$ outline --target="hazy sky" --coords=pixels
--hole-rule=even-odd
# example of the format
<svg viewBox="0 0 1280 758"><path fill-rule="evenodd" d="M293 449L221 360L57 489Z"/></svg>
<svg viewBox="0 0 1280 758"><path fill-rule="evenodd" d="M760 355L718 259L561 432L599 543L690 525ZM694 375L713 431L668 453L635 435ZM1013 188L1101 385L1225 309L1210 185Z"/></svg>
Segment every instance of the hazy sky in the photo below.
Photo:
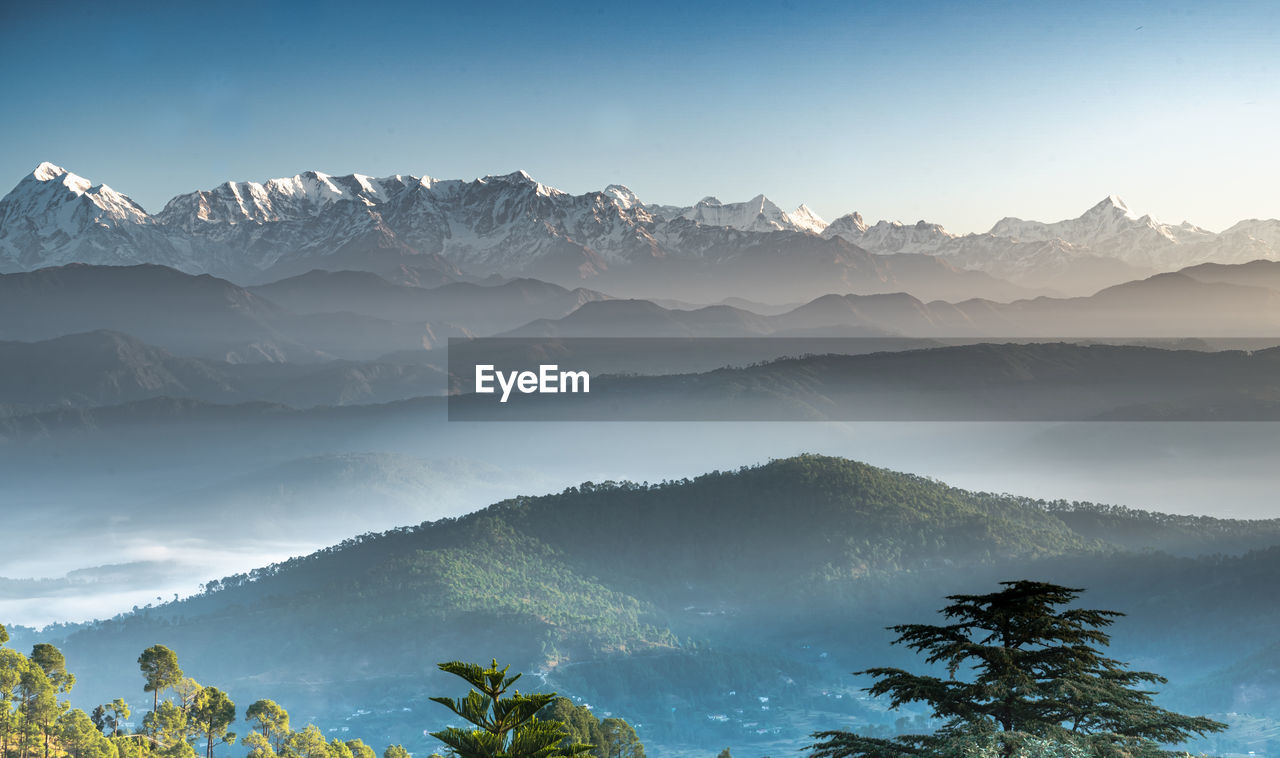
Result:
<svg viewBox="0 0 1280 758"><path fill-rule="evenodd" d="M871 218L938 221L957 232L984 230L1004 214L1050 221L1076 215L1111 192L1139 213L1220 229L1243 217L1280 217L1280 149L1280 5L1271 2L941 3L614 3L279 3L243 4L5 3L0 9L0 67L4 82L0 129L0 192L47 159L126 193L154 212L172 195L233 179L264 179L308 170L466 178L524 168L542 182L576 193L624 182L647 201L688 204L711 193L728 202L764 192L787 208L804 201L829 220L854 209Z"/></svg>

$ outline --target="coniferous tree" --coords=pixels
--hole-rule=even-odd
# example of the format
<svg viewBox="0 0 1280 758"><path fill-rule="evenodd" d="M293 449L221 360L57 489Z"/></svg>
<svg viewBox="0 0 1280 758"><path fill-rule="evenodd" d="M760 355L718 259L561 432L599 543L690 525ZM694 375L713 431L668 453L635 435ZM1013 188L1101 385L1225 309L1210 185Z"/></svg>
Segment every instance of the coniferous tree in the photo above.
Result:
<svg viewBox="0 0 1280 758"><path fill-rule="evenodd" d="M144 692L153 692L153 711L158 708L158 697L160 692L179 683L183 677L176 654L170 649L162 645L157 644L145 650L138 659L138 663L146 681Z"/></svg>
<svg viewBox="0 0 1280 758"><path fill-rule="evenodd" d="M346 746L350 751L352 758L377 758L375 751L362 740L358 738L357 739L346 741Z"/></svg>
<svg viewBox="0 0 1280 758"><path fill-rule="evenodd" d="M57 736L59 744L67 753L70 758L115 758L116 751L112 748L111 744L88 716L80 708L66 712L57 721Z"/></svg>
<svg viewBox="0 0 1280 758"><path fill-rule="evenodd" d="M509 697L503 697L521 675L507 676L508 667L499 668L495 658L487 669L477 664L456 661L438 664L441 670L456 675L468 683L473 689L462 699L431 697L476 727L470 730L453 727L432 734L460 758L569 758L587 753L593 746L582 744L562 745L569 731L561 722L553 720L539 720L536 714L556 699L555 693L522 695L518 690Z"/></svg>
<svg viewBox="0 0 1280 758"><path fill-rule="evenodd" d="M565 728L567 733L561 744L566 746L578 743L595 746L591 752L592 756L600 756L599 750L603 737L599 721L589 708L574 704L568 697L556 697L539 715L541 719L559 721Z"/></svg>
<svg viewBox="0 0 1280 758"><path fill-rule="evenodd" d="M327 744L327 755L331 758L353 758L352 752L349 746L342 740L335 738Z"/></svg>
<svg viewBox="0 0 1280 758"><path fill-rule="evenodd" d="M75 682L75 677L67 670L65 657L59 649L49 643L38 643L33 648L30 658L30 670L32 677L38 677L38 672L42 672L52 693L45 693L32 702L29 723L33 723L39 728L43 741L43 758L49 758L52 739L55 735L56 722L69 708L69 703L57 700L57 694L70 692ZM45 685L39 685L42 691Z"/></svg>
<svg viewBox="0 0 1280 758"><path fill-rule="evenodd" d="M942 612L950 623L943 625L908 624L891 627L899 636L895 641L925 655L927 663L944 665L947 676L917 675L898 668L874 668L859 672L878 679L867 691L874 696L888 696L892 708L923 701L945 725L935 735L905 735L892 739L866 737L843 731L819 731L812 758L897 758L937 752L961 742L985 742L1000 755L1009 756L1030 740L1049 741L1080 748L1095 756L1152 756L1165 754L1160 745L1223 730L1227 725L1204 717L1184 716L1156 706L1144 685L1167 681L1155 673L1128 670L1124 663L1105 656L1099 649L1110 643L1104 629L1124 614L1112 611L1066 608L1083 590L1026 580L1001 583L1005 589L985 595L954 595Z"/></svg>
<svg viewBox="0 0 1280 758"><path fill-rule="evenodd" d="M225 692L211 686L204 687L194 699L189 711L191 721L206 742L206 758L213 758L214 748L221 744L234 744L237 735L228 729L236 717L236 705Z"/></svg>
<svg viewBox="0 0 1280 758"><path fill-rule="evenodd" d="M91 719L99 731L109 732L113 738L119 736L119 728L124 721L130 717L131 710L126 702L120 698L116 698L110 703L97 706L91 714Z"/></svg>
<svg viewBox="0 0 1280 758"><path fill-rule="evenodd" d="M62 693L69 693L75 684L75 676L67 671L65 655L56 647L47 643L38 643L33 648L30 660L41 668L57 692Z"/></svg>
<svg viewBox="0 0 1280 758"><path fill-rule="evenodd" d="M600 758L646 758L645 750L633 726L622 719L610 717L601 721L601 730L602 734L600 748L596 753Z"/></svg>
<svg viewBox="0 0 1280 758"><path fill-rule="evenodd" d="M179 706L185 711L189 712L196 699L203 691L205 687L193 678L188 676L183 676L172 688L177 698Z"/></svg>
<svg viewBox="0 0 1280 758"><path fill-rule="evenodd" d="M167 700L155 710L146 714L142 724L143 733L148 736L154 745L184 755L191 752L187 742L187 737L191 731L190 722L186 710ZM188 746L185 750L181 746Z"/></svg>
<svg viewBox="0 0 1280 758"><path fill-rule="evenodd" d="M328 758L328 743L319 728L312 724L308 724L303 730L290 733L285 742L285 749L283 754L293 758Z"/></svg>
<svg viewBox="0 0 1280 758"><path fill-rule="evenodd" d="M20 720L20 735L19 752L20 758L26 758L29 748L39 740L43 742L44 756L48 757L50 730L65 707L57 701L57 690L43 668L30 659L21 673L18 684Z"/></svg>
<svg viewBox="0 0 1280 758"><path fill-rule="evenodd" d="M257 721L263 737L270 741L275 752L279 753L282 749L283 740L287 737L290 731L289 714L285 709L270 699L261 699L250 705L246 711L245 717L246 721Z"/></svg>
<svg viewBox="0 0 1280 758"><path fill-rule="evenodd" d="M21 723L15 705L21 702L18 690L22 677L29 664L25 655L7 648L0 647L0 756L8 756L11 747L18 738ZM0 624L0 646L8 640L7 631Z"/></svg>
<svg viewBox="0 0 1280 758"><path fill-rule="evenodd" d="M277 753L269 739L260 732L250 731L241 741L242 746L248 748L245 758L277 758Z"/></svg>

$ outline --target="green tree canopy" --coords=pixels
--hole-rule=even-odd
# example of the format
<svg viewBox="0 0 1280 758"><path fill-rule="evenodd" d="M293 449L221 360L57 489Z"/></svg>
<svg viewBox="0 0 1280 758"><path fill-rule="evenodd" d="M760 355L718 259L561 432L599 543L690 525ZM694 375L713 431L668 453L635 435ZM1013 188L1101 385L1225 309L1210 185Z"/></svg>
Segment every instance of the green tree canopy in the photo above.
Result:
<svg viewBox="0 0 1280 758"><path fill-rule="evenodd" d="M602 736L596 754L599 758L646 758L644 748L633 726L622 719L610 717L601 721L601 728Z"/></svg>
<svg viewBox="0 0 1280 758"><path fill-rule="evenodd" d="M138 659L138 663L145 680L144 692L153 692L153 711L158 707L158 696L160 692L177 684L182 679L183 675L175 652L165 646L157 644L144 650Z"/></svg>
<svg viewBox="0 0 1280 758"><path fill-rule="evenodd" d="M400 744L394 744L387 747L382 754L382 758L410 758L410 755L406 749Z"/></svg>
<svg viewBox="0 0 1280 758"><path fill-rule="evenodd" d="M248 748L245 758L277 758L277 753L268 738L259 732L251 731L240 741L242 746Z"/></svg>
<svg viewBox="0 0 1280 758"><path fill-rule="evenodd" d="M74 679L65 671L65 660L57 649L49 645L37 645L33 651L33 655L19 674L17 689L21 723L19 753L25 758L28 747L37 736L42 740L44 758L49 758L57 720L69 707L68 703L57 701L58 682L69 689Z"/></svg>
<svg viewBox="0 0 1280 758"><path fill-rule="evenodd" d="M215 687L204 687L195 698L189 710L189 718L206 742L206 758L213 758L214 748L220 744L234 744L237 735L229 731L229 727L236 719L236 705L226 693Z"/></svg>
<svg viewBox="0 0 1280 758"><path fill-rule="evenodd" d="M908 624L891 627L899 636L895 641L925 655L926 662L944 666L946 677L913 674L898 668L875 668L860 672L878 679L867 691L874 696L887 696L892 707L923 701L945 725L936 735L907 735L888 740L839 731L816 732L813 758L893 758L934 753L944 742L959 739L993 739L1001 755L1010 756L1031 738L1084 747L1094 756L1162 755L1161 743L1179 743L1193 736L1224 730L1226 725L1204 717L1185 716L1157 707L1143 685L1167 681L1157 674L1132 670L1098 650L1111 641L1103 630L1123 613L1068 607L1083 590L1023 580L1002 583L1003 590L983 595L953 595L942 613L950 623L943 625Z"/></svg>
<svg viewBox="0 0 1280 758"><path fill-rule="evenodd" d="M168 747L175 747L180 744L186 744L186 738L189 733L189 721L187 713L179 706L169 701L165 701L143 718L142 729L144 734L149 735L156 745Z"/></svg>
<svg viewBox="0 0 1280 758"><path fill-rule="evenodd" d="M358 738L346 742L346 746L350 751L352 758L377 758L375 751L362 740Z"/></svg>
<svg viewBox="0 0 1280 758"><path fill-rule="evenodd" d="M57 721L57 736L61 747L72 758L116 758L116 751L89 717L79 708L63 714Z"/></svg>
<svg viewBox="0 0 1280 758"><path fill-rule="evenodd" d="M556 697L539 715L541 719L557 721L564 725L567 733L561 745L586 744L595 746L591 752L592 756L599 756L598 752L603 736L599 720L588 708L575 704L567 697Z"/></svg>
<svg viewBox="0 0 1280 758"><path fill-rule="evenodd" d="M284 739L288 736L290 728L289 712L270 699L260 699L249 706L245 715L246 721L255 721L263 737L272 742L274 751L280 753Z"/></svg>
<svg viewBox="0 0 1280 758"><path fill-rule="evenodd" d="M320 729L313 724L308 724L303 730L290 733L285 743L285 751L281 754L294 758L328 758L328 744Z"/></svg>
<svg viewBox="0 0 1280 758"><path fill-rule="evenodd" d="M91 718L98 730L109 732L114 737L119 736L119 729L123 722L131 716L131 709L123 699L117 698L110 703L97 706L92 713Z"/></svg>
<svg viewBox="0 0 1280 758"><path fill-rule="evenodd" d="M327 755L331 758L354 758L350 748L346 743L336 738L327 745Z"/></svg>
<svg viewBox="0 0 1280 758"><path fill-rule="evenodd" d="M471 730L453 727L432 734L460 758L571 758L588 752L592 746L583 744L561 745L569 732L565 725L556 720L539 720L536 714L556 699L555 693L522 695L516 690L511 697L503 697L521 675L507 676L508 667L499 668L495 658L489 667L457 661L439 664L440 670L456 675L473 687L463 699L431 697L476 727Z"/></svg>
<svg viewBox="0 0 1280 758"><path fill-rule="evenodd" d="M578 743L591 745L590 755L596 758L645 758L644 749L634 728L621 718L607 718L601 721L587 706L574 704L569 698L557 697L539 714L541 718L558 721L565 725L568 733L561 744L565 747Z"/></svg>
<svg viewBox="0 0 1280 758"><path fill-rule="evenodd" d="M56 647L47 643L39 643L33 646L30 660L41 668L51 683L58 692L65 693L70 692L75 682L75 676L67 671L65 655Z"/></svg>

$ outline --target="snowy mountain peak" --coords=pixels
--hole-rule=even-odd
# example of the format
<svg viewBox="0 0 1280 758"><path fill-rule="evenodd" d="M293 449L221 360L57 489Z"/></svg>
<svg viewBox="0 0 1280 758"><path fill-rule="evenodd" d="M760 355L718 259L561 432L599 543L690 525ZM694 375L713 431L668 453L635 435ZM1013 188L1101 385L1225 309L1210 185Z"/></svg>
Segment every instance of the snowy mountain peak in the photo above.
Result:
<svg viewBox="0 0 1280 758"><path fill-rule="evenodd" d="M604 189L603 193L613 201L619 207L625 210L642 207L643 204L635 193L626 186L617 184L610 184Z"/></svg>
<svg viewBox="0 0 1280 758"><path fill-rule="evenodd" d="M70 214L77 212L94 223L105 226L111 226L121 222L130 223L148 223L150 219L143 209L126 196L104 184L96 186L89 180L49 162L43 162L2 200L7 206L7 214L23 214L52 213L56 210L62 217L59 222L64 228L70 221Z"/></svg>
<svg viewBox="0 0 1280 758"><path fill-rule="evenodd" d="M957 237L940 225L922 220L910 225L895 221L880 220L873 225L868 225L860 214L855 212L841 217L832 222L821 234L826 238L839 237L871 252L880 253L917 253L934 254Z"/></svg>
<svg viewBox="0 0 1280 758"><path fill-rule="evenodd" d="M839 217L825 227L823 235L827 237L839 236L844 237L848 234L860 234L866 232L868 227L860 213L856 211Z"/></svg>
<svg viewBox="0 0 1280 758"><path fill-rule="evenodd" d="M61 185L76 195L81 195L89 191L92 187L92 182L61 167L49 162L43 162L27 177L27 181L46 184L53 183Z"/></svg>
<svg viewBox="0 0 1280 758"><path fill-rule="evenodd" d="M760 194L745 202L724 203L714 196L705 197L692 207L677 211L677 215L706 226L728 227L742 231L764 232L773 231L818 231L826 225L806 208L810 217L797 221L764 195ZM815 220L820 227L814 230Z"/></svg>
<svg viewBox="0 0 1280 758"><path fill-rule="evenodd" d="M820 234L827 226L826 222L803 203L793 211L787 215L796 226L803 230L816 234Z"/></svg>
<svg viewBox="0 0 1280 758"><path fill-rule="evenodd" d="M31 177L40 182L52 181L60 177L69 173L61 167L46 161L39 164L31 174Z"/></svg>
<svg viewBox="0 0 1280 758"><path fill-rule="evenodd" d="M1112 215L1118 210L1122 216L1132 219L1137 219L1137 217L1119 196L1113 194L1108 196L1084 213L1086 216L1104 214Z"/></svg>
<svg viewBox="0 0 1280 758"><path fill-rule="evenodd" d="M529 173L523 170L519 170L505 175L487 175L481 180L486 183L502 183L520 185L534 185L538 184Z"/></svg>
<svg viewBox="0 0 1280 758"><path fill-rule="evenodd" d="M480 183L501 184L524 188L533 188L537 195L547 197L566 194L559 190L548 186L536 181L530 174L523 170L519 170L505 175L489 175L480 180Z"/></svg>
<svg viewBox="0 0 1280 758"><path fill-rule="evenodd" d="M1160 270L1171 270L1196 258L1195 248L1186 246L1211 241L1216 235L1186 222L1176 226L1164 224L1146 215L1138 216L1117 195L1109 195L1077 218L1050 223L1031 221L1010 217L1001 220L990 230L990 235L1022 242L1060 242L1085 254L1110 258L1134 266Z"/></svg>
<svg viewBox="0 0 1280 758"><path fill-rule="evenodd" d="M141 262L150 247L148 240L153 228L150 216L129 198L104 185L95 186L88 180L51 163L43 162L0 201L0 267L34 268L38 266L85 261L125 264Z"/></svg>
<svg viewBox="0 0 1280 758"><path fill-rule="evenodd" d="M623 184L610 184L601 192L572 195L542 185L524 171L469 180L443 180L400 174L379 178L361 174L332 175L315 170L264 181L227 182L209 189L177 196L153 217L124 195L47 162L39 165L0 201L0 271L76 262L122 265L149 261L186 270L254 278L264 271L291 272L326 266L376 270L424 261L473 273L547 272L576 279L635 262L763 245L805 245L794 233L841 238L872 254L934 254L961 268L971 268L1016 281L1044 281L1046 276L1087 269L1109 277L1129 269L1167 270L1207 260L1280 259L1280 221L1249 221L1219 236L1188 223L1169 225L1133 213L1121 197L1110 195L1076 218L1051 223L1005 218L988 233L960 237L933 223L868 222L858 213L845 214L828 224L804 204L786 213L762 193L744 202L726 202L709 195L691 207L647 204Z"/></svg>

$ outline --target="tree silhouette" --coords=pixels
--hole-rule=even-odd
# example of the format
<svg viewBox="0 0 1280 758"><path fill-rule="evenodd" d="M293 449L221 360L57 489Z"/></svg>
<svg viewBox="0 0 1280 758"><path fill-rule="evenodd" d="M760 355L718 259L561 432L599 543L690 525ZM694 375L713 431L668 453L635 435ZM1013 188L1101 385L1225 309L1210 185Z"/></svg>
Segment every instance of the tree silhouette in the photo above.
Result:
<svg viewBox="0 0 1280 758"><path fill-rule="evenodd" d="M942 613L950 623L942 625L909 624L890 627L900 636L894 641L925 655L927 663L944 665L946 677L913 674L897 668L874 668L859 672L878 679L867 691L874 696L888 696L892 708L914 702L926 703L945 724L934 735L906 735L890 739L866 737L843 731L816 732L812 758L894 758L938 752L957 741L978 740L1001 755L1010 756L1029 741L1048 741L1077 746L1096 756L1164 755L1161 743L1179 743L1193 736L1224 730L1226 725L1204 717L1185 716L1157 707L1143 685L1167 682L1155 673L1128 670L1125 663L1106 657L1099 649L1111 641L1103 629L1123 614L1113 611L1066 608L1083 590L1023 580L1002 583L1003 590L985 595L953 595Z"/></svg>

